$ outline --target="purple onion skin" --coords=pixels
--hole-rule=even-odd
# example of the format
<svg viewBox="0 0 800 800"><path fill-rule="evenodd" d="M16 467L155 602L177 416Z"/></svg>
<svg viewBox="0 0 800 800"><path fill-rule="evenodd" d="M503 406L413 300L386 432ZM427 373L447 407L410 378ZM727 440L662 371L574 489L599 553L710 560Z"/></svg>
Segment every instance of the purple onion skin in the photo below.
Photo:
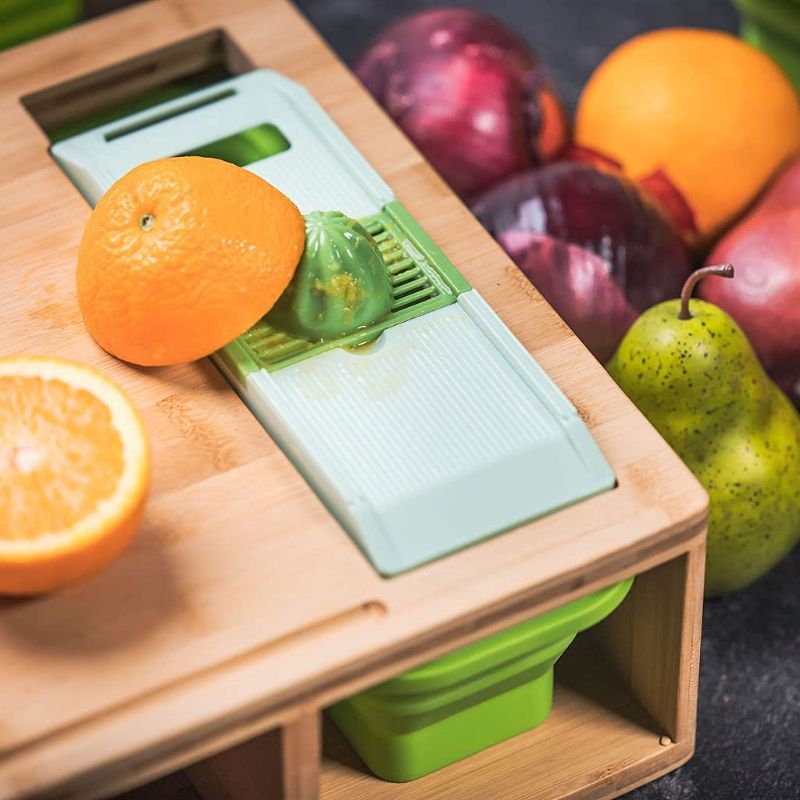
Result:
<svg viewBox="0 0 800 800"><path fill-rule="evenodd" d="M473 212L541 293L602 363L609 359L638 314L657 303L678 297L692 266L683 242L654 206L644 200L634 185L622 177L580 163L558 162L514 176L479 198L473 205Z"/></svg>
<svg viewBox="0 0 800 800"><path fill-rule="evenodd" d="M512 174L540 163L566 142L566 124L552 85L535 56L524 42L491 17L468 9L447 8L417 13L388 28L370 46L359 61L355 71L365 86L458 194L467 199ZM544 93L547 97L547 110L542 107Z"/></svg>

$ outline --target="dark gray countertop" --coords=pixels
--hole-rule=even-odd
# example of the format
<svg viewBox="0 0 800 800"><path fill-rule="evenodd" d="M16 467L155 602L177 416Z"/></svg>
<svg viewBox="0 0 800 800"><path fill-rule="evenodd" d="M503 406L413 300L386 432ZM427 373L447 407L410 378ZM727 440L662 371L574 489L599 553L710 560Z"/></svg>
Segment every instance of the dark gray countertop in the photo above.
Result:
<svg viewBox="0 0 800 800"><path fill-rule="evenodd" d="M705 604L701 673L698 744L695 757L683 768L628 795L633 800L800 800L800 548L776 570L749 590ZM713 27L735 31L736 15L727 0L495 0L490 3L472 0L461 4L490 11L529 40L547 64L568 104L573 108L581 87L594 67L617 44L639 32L659 27L681 25ZM437 4L420 0L373 2L369 0L298 0L298 5L345 60L352 65L372 36L385 24L408 13ZM182 777L174 776L135 793L137 800L177 800L197 797ZM104 0L104 5L123 5L125 0ZM89 5L102 5L96 0L89 0Z"/></svg>
<svg viewBox="0 0 800 800"><path fill-rule="evenodd" d="M344 60L352 67L371 39L386 25L416 11L444 5L459 5L490 13L505 23L531 44L547 66L568 105L574 107L583 84L600 61L616 46L637 33L660 27L679 26L713 27L735 32L738 18L729 0L545 0L461 0L447 3L421 0L294 0L297 5Z"/></svg>

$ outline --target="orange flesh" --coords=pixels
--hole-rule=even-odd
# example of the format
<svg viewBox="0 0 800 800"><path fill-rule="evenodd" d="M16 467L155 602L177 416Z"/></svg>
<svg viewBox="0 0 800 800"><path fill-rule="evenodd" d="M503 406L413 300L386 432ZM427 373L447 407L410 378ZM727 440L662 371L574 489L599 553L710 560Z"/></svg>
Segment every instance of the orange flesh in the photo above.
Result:
<svg viewBox="0 0 800 800"><path fill-rule="evenodd" d="M60 380L30 376L0 375L0 509L0 540L32 540L43 535L64 530L83 519L114 492L124 469L123 443L114 425L108 407L87 390L74 387Z"/></svg>

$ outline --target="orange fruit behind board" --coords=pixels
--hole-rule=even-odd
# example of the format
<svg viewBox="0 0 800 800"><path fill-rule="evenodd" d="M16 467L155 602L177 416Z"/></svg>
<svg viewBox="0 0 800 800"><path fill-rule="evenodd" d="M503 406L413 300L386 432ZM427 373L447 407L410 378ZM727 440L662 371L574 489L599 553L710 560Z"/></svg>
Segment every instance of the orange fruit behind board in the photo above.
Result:
<svg viewBox="0 0 800 800"><path fill-rule="evenodd" d="M252 172L220 160L200 157L176 157L141 164L119 179L100 199L89 220L80 245L77 270L77 289L80 308L89 332L102 348L123 360L147 366L181 363L208 355L246 331L271 308L291 280L304 247L304 222L299 210L286 196Z"/></svg>
<svg viewBox="0 0 800 800"><path fill-rule="evenodd" d="M91 575L121 553L132 539L141 517L149 480L150 460L145 430L139 414L119 388L97 372L79 364L58 359L20 356L0 358L0 563L0 594L24 595L55 590Z"/></svg>
<svg viewBox="0 0 800 800"><path fill-rule="evenodd" d="M683 195L693 211L701 239L708 240L742 212L781 164L800 147L800 102L788 78L768 56L729 34L710 30L677 28L654 31L632 38L613 51L592 74L581 95L576 114L576 144L600 152L620 162L629 176L638 181L661 169Z"/></svg>

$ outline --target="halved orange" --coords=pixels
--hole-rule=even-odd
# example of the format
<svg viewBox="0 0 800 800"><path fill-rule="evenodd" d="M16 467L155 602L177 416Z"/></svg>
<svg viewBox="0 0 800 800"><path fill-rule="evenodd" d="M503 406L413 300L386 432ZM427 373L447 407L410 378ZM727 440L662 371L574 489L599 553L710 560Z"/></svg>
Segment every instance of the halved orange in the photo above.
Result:
<svg viewBox="0 0 800 800"><path fill-rule="evenodd" d="M86 226L79 249L76 274L79 307L90 334L101 347L119 359L145 366L177 364L207 356L242 334L270 310L291 281L304 248L305 228L302 213L283 193L252 172L219 159L189 156L167 158L141 164L116 181L98 202Z"/></svg>
<svg viewBox="0 0 800 800"><path fill-rule="evenodd" d="M0 594L28 595L51 591L81 580L100 569L122 552L132 539L141 518L149 482L150 454L142 418L121 389L97 371L72 361L43 357L17 356L0 358Z"/></svg>

